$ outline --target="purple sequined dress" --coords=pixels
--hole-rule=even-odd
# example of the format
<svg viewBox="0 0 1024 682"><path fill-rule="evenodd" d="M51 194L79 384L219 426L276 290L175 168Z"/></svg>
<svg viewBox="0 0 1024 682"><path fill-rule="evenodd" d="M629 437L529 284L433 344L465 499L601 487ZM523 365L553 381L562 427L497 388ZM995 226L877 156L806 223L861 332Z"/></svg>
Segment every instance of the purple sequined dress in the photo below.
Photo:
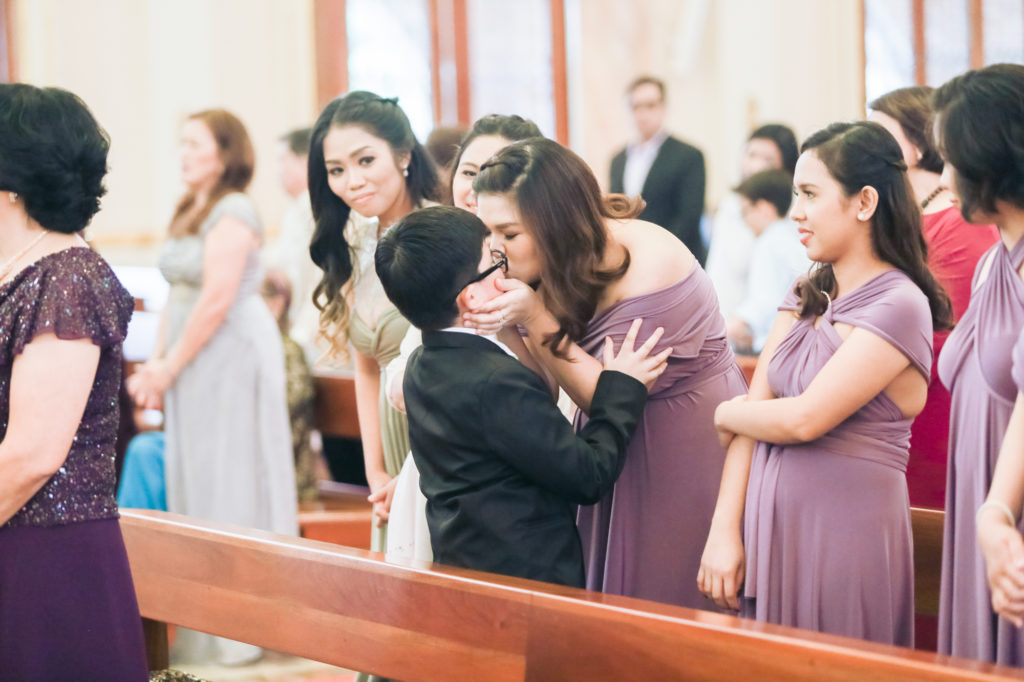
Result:
<svg viewBox="0 0 1024 682"><path fill-rule="evenodd" d="M101 349L95 381L69 453L61 469L0 530L0 679L20 682L62 680L138 681L148 679L139 612L119 526L115 492L114 447L118 424L118 397L122 367L121 348L134 302L103 259L89 248L72 248L43 257L0 287L0 439L8 426L11 368L18 355L39 334L54 334L63 340L89 339Z"/></svg>
<svg viewBox="0 0 1024 682"><path fill-rule="evenodd" d="M1024 284L1017 272L1024 260L1024 238L1008 251L1000 241L978 262L970 305L945 344L939 359L939 376L952 394L949 458L940 599L938 648L940 653L1017 666L1024 665L1024 635L1007 622L999 622L992 609L983 558L976 541L975 514L987 495L992 475L1017 393L1011 371L1011 353L1024 322ZM988 270L983 282L978 283L987 266Z"/></svg>
<svg viewBox="0 0 1024 682"><path fill-rule="evenodd" d="M690 275L674 285L622 301L603 311L591 321L580 347L600 359L605 337L610 335L618 347L636 317L644 320L638 339L644 339L660 325L666 330L656 349L672 346L668 367L652 388L645 410L628 448L625 466L612 491L596 505L580 508L577 520L585 555L587 588L699 609L714 609L713 603L702 596L695 582L717 497L725 454L713 425L713 413L719 403L747 392L746 382L727 343L724 322L713 287L705 272L696 265ZM586 423L582 413L575 422L578 430Z"/></svg>
<svg viewBox="0 0 1024 682"><path fill-rule="evenodd" d="M913 554L906 470L912 419L905 418L895 403L883 391L829 432L812 442L784 445L758 442L752 462L745 505L744 542L747 558L743 614L756 620L909 647L913 642ZM874 333L903 353L926 378L930 374L932 325L927 298L903 272L891 269L831 303L816 330L813 317L797 320L780 343L768 364L768 380L775 397L793 397L802 394L844 341L832 324L845 323ZM791 291L779 310L798 310L799 302Z"/></svg>

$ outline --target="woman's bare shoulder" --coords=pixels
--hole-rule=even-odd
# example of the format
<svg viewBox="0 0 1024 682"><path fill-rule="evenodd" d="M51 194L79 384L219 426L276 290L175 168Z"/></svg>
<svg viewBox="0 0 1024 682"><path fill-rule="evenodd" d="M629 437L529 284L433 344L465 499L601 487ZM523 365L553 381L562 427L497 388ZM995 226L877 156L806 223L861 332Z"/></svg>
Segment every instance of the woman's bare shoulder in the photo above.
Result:
<svg viewBox="0 0 1024 682"><path fill-rule="evenodd" d="M627 273L620 282L626 295L636 295L668 286L681 280L691 273L696 263L696 259L683 243L668 231L655 224L639 220L616 221L611 229L614 240L629 250L631 262Z"/></svg>

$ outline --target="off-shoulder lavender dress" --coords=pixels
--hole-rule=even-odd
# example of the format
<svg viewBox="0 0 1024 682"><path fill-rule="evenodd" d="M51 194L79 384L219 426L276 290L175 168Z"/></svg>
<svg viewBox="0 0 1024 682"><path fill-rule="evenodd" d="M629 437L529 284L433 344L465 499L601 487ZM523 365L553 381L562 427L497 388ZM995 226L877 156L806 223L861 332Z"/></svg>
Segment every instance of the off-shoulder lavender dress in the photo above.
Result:
<svg viewBox="0 0 1024 682"><path fill-rule="evenodd" d="M1024 642L1020 630L1005 622L998 622L991 605L983 559L976 540L975 515L986 496L1017 392L1011 372L1011 353L1024 322L1024 285L1016 271L1024 261L1024 238L1008 251L1000 241L979 261L968 309L944 345L939 360L939 376L952 394L949 458L940 599L938 644L940 653L1018 666L1024 664Z"/></svg>
<svg viewBox="0 0 1024 682"><path fill-rule="evenodd" d="M95 378L68 455L62 466L22 508L0 528L0 680L101 680L113 682L141 682L148 679L140 616L119 525L115 489L115 445L119 418L117 397L122 373L122 347L134 302L103 259L89 248L75 247L42 257L0 287L0 441L5 435L9 416L11 368L19 355L38 335L53 334L63 340L87 340L100 348Z"/></svg>
<svg viewBox="0 0 1024 682"><path fill-rule="evenodd" d="M578 518L587 572L587 588L694 608L710 609L715 607L697 589L696 578L717 497L725 454L712 423L716 405L748 390L726 339L724 322L711 281L698 265L677 284L622 301L601 312L591 321L580 346L595 357L600 357L605 337L610 335L618 347L635 318L644 320L638 339L644 339L660 325L666 330L656 350L672 345L668 368L653 386L641 421L629 445L625 466L611 493L595 505L580 508ZM578 430L586 423L581 413L575 421Z"/></svg>
<svg viewBox="0 0 1024 682"><path fill-rule="evenodd" d="M824 436L807 443L780 445L761 442L756 445L747 490L744 537L747 562L742 614L762 621L898 645L912 645L914 599L912 542L906 472L911 422L883 391ZM816 330L813 317L796 321L770 359L767 376L774 395L781 398L802 394L844 341L832 324L844 323L872 332L897 348L926 378L930 374L932 326L927 298L903 272L891 269L834 301L825 312ZM797 296L790 292L779 310L798 310Z"/></svg>

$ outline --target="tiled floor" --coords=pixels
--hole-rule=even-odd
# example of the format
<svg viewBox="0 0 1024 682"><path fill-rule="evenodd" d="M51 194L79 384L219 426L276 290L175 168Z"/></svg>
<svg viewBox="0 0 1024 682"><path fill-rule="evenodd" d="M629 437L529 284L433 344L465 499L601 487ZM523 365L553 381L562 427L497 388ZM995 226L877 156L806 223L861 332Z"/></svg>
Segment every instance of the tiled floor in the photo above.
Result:
<svg viewBox="0 0 1024 682"><path fill-rule="evenodd" d="M264 652L263 658L258 662L248 665L234 667L211 665L175 665L174 668L191 674L209 682L294 682L308 680L319 682L353 682L355 674L344 669L318 662L294 657L275 652Z"/></svg>

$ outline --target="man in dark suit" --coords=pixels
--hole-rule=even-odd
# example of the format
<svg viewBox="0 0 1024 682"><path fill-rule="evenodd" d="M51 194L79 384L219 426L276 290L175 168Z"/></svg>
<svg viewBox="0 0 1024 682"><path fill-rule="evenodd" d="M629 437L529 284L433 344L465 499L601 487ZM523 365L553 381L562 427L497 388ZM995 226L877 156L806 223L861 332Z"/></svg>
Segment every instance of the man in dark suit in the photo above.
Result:
<svg viewBox="0 0 1024 682"><path fill-rule="evenodd" d="M664 82L647 75L633 81L627 92L638 139L616 155L611 162L609 191L633 196L640 195L647 205L639 217L666 228L683 241L703 267L707 254L700 231L700 222L704 207L706 182L704 157L699 149L667 134L663 128L666 110Z"/></svg>
<svg viewBox="0 0 1024 682"><path fill-rule="evenodd" d="M460 209L438 206L415 211L390 230L376 248L375 266L386 293L401 313L423 332L423 345L410 356L403 384L413 456L420 473L420 486L427 499L426 513L435 562L578 587L584 587L583 557L573 511L576 504L592 504L610 490L622 468L627 444L643 412L648 388L665 367L666 354L648 355L660 335L657 331L641 348L633 351L636 324L616 356L608 351L591 406L590 420L578 436L554 404L550 389L539 376L519 362L502 342L460 326L463 313L501 293L496 286L506 264L504 254L487 249L485 225L474 215ZM515 333L508 340L522 342Z"/></svg>

